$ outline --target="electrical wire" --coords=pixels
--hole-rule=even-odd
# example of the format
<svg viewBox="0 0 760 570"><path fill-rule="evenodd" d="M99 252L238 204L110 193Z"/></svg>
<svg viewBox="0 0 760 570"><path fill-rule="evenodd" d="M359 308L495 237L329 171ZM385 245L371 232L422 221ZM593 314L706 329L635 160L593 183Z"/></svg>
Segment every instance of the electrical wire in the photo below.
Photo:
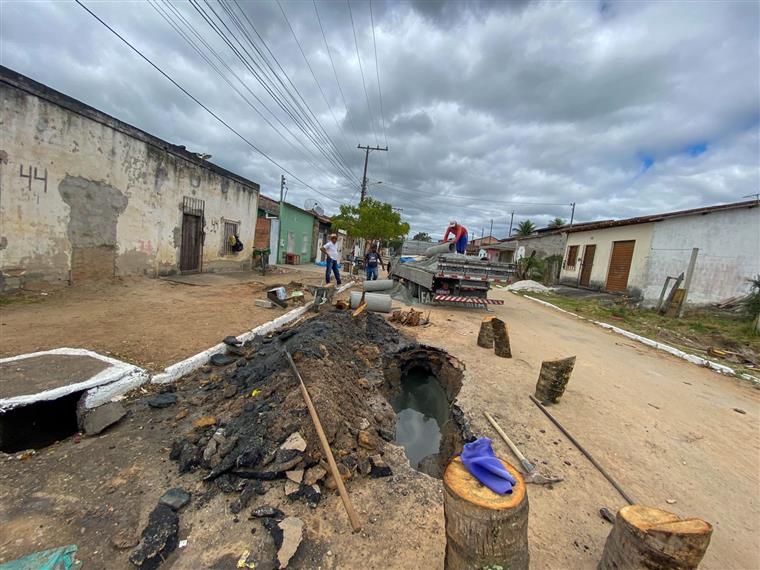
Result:
<svg viewBox="0 0 760 570"><path fill-rule="evenodd" d="M384 181L382 186L404 192L408 192L416 194L425 194L434 196L445 199L449 198L460 199L464 199L472 201L477 200L491 204L519 205L534 206L560 206L569 207L573 204L561 203L527 202L517 201L503 201L487 199L478 197L449 194L442 194L440 193L406 188Z"/></svg>
<svg viewBox="0 0 760 570"><path fill-rule="evenodd" d="M326 37L317 6L316 0L313 0L314 9L326 49L334 74L339 91L344 105L346 116L351 124L354 135L358 145L360 144L358 136L358 132L355 126L347 104L343 90L340 83L334 61Z"/></svg>
<svg viewBox="0 0 760 570"><path fill-rule="evenodd" d="M289 29L310 72L334 121L336 126L341 134L347 148L350 147L345 133L337 119L322 87L318 80L314 71L295 32L295 31L288 18L280 0L276 0L285 21Z"/></svg>
<svg viewBox="0 0 760 570"><path fill-rule="evenodd" d="M366 85L358 44L350 0L346 0L349 12L352 28L358 62L363 86L367 103L370 123L375 140L376 146L379 146L375 129L374 120L371 108L370 101Z"/></svg>
<svg viewBox="0 0 760 570"><path fill-rule="evenodd" d="M382 121L383 133L385 141L385 146L388 147L388 142L386 129L384 116L383 103L379 71L376 42L374 21L372 7L372 0L369 0L369 7L370 13L373 42L375 63L378 89L380 113Z"/></svg>
<svg viewBox="0 0 760 570"><path fill-rule="evenodd" d="M209 57L181 26L179 22L182 22L216 59L268 112L313 159L307 159L307 163L316 170L321 171L329 176L333 175L324 166L314 161L319 158L284 124L248 86L242 79L205 40L170 2L165 1L162 6L159 0L147 0L154 9L198 54L259 116L288 144L299 153L299 148L280 131L262 112L259 108L234 85L221 69ZM169 9L173 14L169 13Z"/></svg>
<svg viewBox="0 0 760 570"><path fill-rule="evenodd" d="M260 149L212 110L193 95L140 51L108 24L81 2L81 0L74 0L79 5L95 19L106 28L152 67L168 80L176 87L224 126L249 146L256 152L290 176L318 194L338 203L339 201L323 193L304 181Z"/></svg>
<svg viewBox="0 0 760 570"><path fill-rule="evenodd" d="M321 137L319 132L309 123L310 119L306 114L302 106L299 111L297 101L243 26L239 19L232 15L231 20L268 69L269 74L261 65L215 9L206 1L206 5L213 17L208 14L198 0L190 0L190 3L248 69L277 104L293 121L299 129L312 143L323 156L344 176L350 180L358 180L347 165L338 157L333 154L329 142ZM225 4L219 5L229 16L231 13ZM277 86L270 74L280 83L282 89ZM230 37L236 42L240 49L233 43ZM288 98L294 102L289 104Z"/></svg>
<svg viewBox="0 0 760 570"><path fill-rule="evenodd" d="M238 0L233 0L234 4L250 27L254 32L287 81L298 96L298 101L295 97L291 97L310 124L324 142L331 150L339 161L358 181L358 177L354 174L339 149L300 92L269 47L266 41L259 33L256 29L253 23L239 5ZM284 84L277 73L265 58L263 58L284 89L289 90ZM226 9L229 16L235 18L233 11L222 2L222 6Z"/></svg>

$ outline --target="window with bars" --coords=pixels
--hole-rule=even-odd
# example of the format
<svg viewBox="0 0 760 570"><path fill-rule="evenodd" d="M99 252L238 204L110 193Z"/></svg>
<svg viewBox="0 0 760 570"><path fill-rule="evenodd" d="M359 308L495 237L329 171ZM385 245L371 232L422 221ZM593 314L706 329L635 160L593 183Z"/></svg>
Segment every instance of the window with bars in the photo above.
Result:
<svg viewBox="0 0 760 570"><path fill-rule="evenodd" d="M236 222L227 220L223 220L223 234L222 255L234 255L239 252L235 247L236 241L233 237L239 235L239 222Z"/></svg>

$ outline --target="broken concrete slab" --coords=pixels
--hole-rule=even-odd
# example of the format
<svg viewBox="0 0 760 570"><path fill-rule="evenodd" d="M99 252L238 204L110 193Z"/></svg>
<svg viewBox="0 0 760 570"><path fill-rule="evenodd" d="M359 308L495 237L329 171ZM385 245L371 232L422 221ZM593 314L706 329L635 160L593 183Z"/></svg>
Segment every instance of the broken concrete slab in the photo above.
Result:
<svg viewBox="0 0 760 570"><path fill-rule="evenodd" d="M304 474L302 484L310 486L322 480L326 476L327 472L324 468L318 465L315 465L307 470Z"/></svg>
<svg viewBox="0 0 760 570"><path fill-rule="evenodd" d="M178 400L178 396L173 393L164 393L160 394L157 394L149 399L148 399L147 403L149 407L159 409L168 407L176 404Z"/></svg>
<svg viewBox="0 0 760 570"><path fill-rule="evenodd" d="M270 300L266 299L256 299L254 302L256 306L266 308L273 308L274 304Z"/></svg>
<svg viewBox="0 0 760 570"><path fill-rule="evenodd" d="M296 450L301 452L305 451L307 445L306 442L300 433L296 432L291 434L281 446L280 449L285 450Z"/></svg>
<svg viewBox="0 0 760 570"><path fill-rule="evenodd" d="M160 503L149 515L148 523L142 533L140 543L135 551L129 557L130 562L142 570L155 570L171 552L175 550L178 544L179 517L171 507Z"/></svg>
<svg viewBox="0 0 760 570"><path fill-rule="evenodd" d="M277 552L277 557L281 570L287 567L291 559L295 554L303 538L303 529L304 525L302 520L296 517L286 517L278 526L282 532L282 543Z"/></svg>
<svg viewBox="0 0 760 570"><path fill-rule="evenodd" d="M304 469L299 469L286 472L286 478L291 481L297 484L300 484L304 478Z"/></svg>
<svg viewBox="0 0 760 570"><path fill-rule="evenodd" d="M0 359L0 412L6 412L16 407L33 404L37 402L55 400L71 394L99 388L97 402L93 403L89 397L86 401L86 407L91 408L106 402L148 381L150 375L144 370L136 366L83 349L61 348L52 350L31 353Z"/></svg>
<svg viewBox="0 0 760 570"><path fill-rule="evenodd" d="M188 492L180 488L173 488L165 492L159 500L159 504L163 504L171 507L174 511L178 511L190 502L191 496Z"/></svg>
<svg viewBox="0 0 760 570"><path fill-rule="evenodd" d="M77 409L77 419L79 430L86 435L95 435L100 433L109 427L115 424L125 417L127 413L123 405L119 402L110 402L93 409L86 409L83 399L80 399Z"/></svg>

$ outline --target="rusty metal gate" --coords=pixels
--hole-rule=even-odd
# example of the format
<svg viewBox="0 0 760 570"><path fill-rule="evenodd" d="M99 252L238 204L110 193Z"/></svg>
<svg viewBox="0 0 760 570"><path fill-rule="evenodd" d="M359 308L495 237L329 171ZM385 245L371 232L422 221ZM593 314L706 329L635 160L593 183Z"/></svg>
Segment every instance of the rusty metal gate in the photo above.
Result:
<svg viewBox="0 0 760 570"><path fill-rule="evenodd" d="M624 291L627 287L628 280L635 244L635 240L614 242L611 257L606 286L607 290L613 292Z"/></svg>
<svg viewBox="0 0 760 570"><path fill-rule="evenodd" d="M190 197L183 197L182 214L182 230L180 252L180 261L179 268L182 273L196 273L202 271L202 255L204 236L203 228L204 224L204 216L205 202L199 199Z"/></svg>

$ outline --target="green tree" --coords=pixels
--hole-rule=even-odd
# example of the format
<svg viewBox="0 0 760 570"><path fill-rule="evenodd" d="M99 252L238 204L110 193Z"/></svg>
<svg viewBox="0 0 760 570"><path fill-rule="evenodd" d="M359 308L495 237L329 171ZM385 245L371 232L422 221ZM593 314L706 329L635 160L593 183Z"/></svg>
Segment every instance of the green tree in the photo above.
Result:
<svg viewBox="0 0 760 570"><path fill-rule="evenodd" d="M535 225L532 221L528 219L521 222L517 225L517 229L516 234L518 236L528 236L532 234L536 229Z"/></svg>
<svg viewBox="0 0 760 570"><path fill-rule="evenodd" d="M402 239L410 230L410 225L402 221L400 213L394 211L391 205L371 198L367 198L357 205L341 205L339 214L331 219L331 227L336 230L345 230L349 236L368 240L386 242Z"/></svg>
<svg viewBox="0 0 760 570"><path fill-rule="evenodd" d="M432 238L428 233L424 232L419 232L413 236L412 239L413 240L417 241L432 242Z"/></svg>
<svg viewBox="0 0 760 570"><path fill-rule="evenodd" d="M551 228L559 228L565 225L565 220L561 218L557 217L550 222L549 221L548 227Z"/></svg>

